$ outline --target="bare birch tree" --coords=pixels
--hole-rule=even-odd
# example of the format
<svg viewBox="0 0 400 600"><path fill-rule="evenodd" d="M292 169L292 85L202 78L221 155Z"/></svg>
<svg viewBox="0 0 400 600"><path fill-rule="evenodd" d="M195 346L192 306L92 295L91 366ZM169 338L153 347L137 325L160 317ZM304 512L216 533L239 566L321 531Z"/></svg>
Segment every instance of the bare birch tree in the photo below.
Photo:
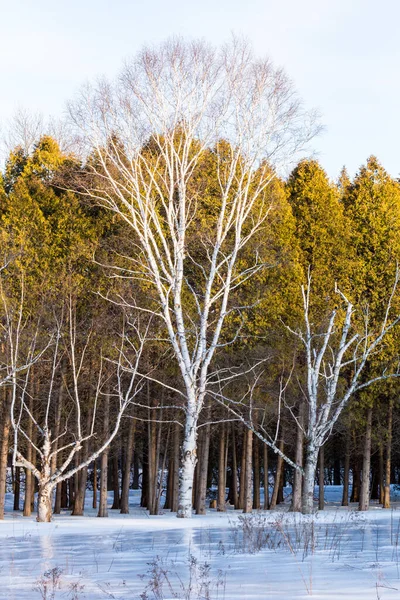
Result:
<svg viewBox="0 0 400 600"><path fill-rule="evenodd" d="M70 301L67 333L63 337L62 324L58 323L53 343L47 350L46 362L50 362L50 373L45 397L40 410L33 413L28 402L29 393L30 365L25 370L24 378L17 377L17 369L13 366L11 413L11 422L14 433L13 448L13 465L25 468L36 477L39 489L37 511L37 522L50 522L52 515L52 494L57 484L71 477L76 473L89 465L107 448L118 433L123 415L141 388L140 380L137 376L138 366L146 339L147 327L142 332L136 323L128 323L121 336L121 344L117 351L117 358L110 361L103 359L98 363L97 382L92 401L90 421L87 425L87 406L85 411L85 398L83 390L82 380L88 377L84 367L92 332L88 331L83 346L78 344L76 320L72 304ZM70 378L60 384L66 386L69 402L66 420L57 437L52 435L53 414L56 401L55 386L61 358L67 354ZM98 416L102 393L105 386L109 395L110 383L116 403L110 429L104 440L99 434L100 420ZM15 363L18 364L18 329L10 326L8 332L10 345L14 350L13 354ZM40 459L40 467L32 463L23 452L23 447L27 448L32 447ZM90 441L92 446L91 451L83 458L79 454L84 444ZM36 341L32 340L29 353L33 357L36 350ZM32 429L36 432L35 437L29 433ZM112 367L104 368L105 361Z"/></svg>
<svg viewBox="0 0 400 600"><path fill-rule="evenodd" d="M48 135L56 140L63 152L72 152L74 149L74 141L68 130L68 126L65 120L51 118L46 120L42 114L31 112L23 108L18 108L5 127L5 132L0 137L0 159L5 158L12 152L20 150L26 158L33 152L37 143L44 135Z"/></svg>
<svg viewBox="0 0 400 600"><path fill-rule="evenodd" d="M44 119L40 113L31 113L26 110L19 108L14 114L8 126L8 134L6 138L3 142L4 148L7 154L13 151L17 148L21 148L26 156L33 150L34 146L43 134L44 132Z"/></svg>
<svg viewBox="0 0 400 600"><path fill-rule="evenodd" d="M0 269L0 332L1 336L0 353L0 386L3 392L3 402L2 411L3 415L1 452L0 461L0 519L4 519L4 503L6 488L6 479L9 445L9 433L11 421L10 416L10 410L12 399L9 388L14 388L15 381L34 366L42 357L52 342L51 336L41 348L37 348L36 339L38 332L37 327L33 329L33 335L28 334L28 340L26 334L26 319L24 313L24 286L22 282L19 298L16 302L6 296L3 281L7 276L7 267L12 260L5 260L3 265Z"/></svg>
<svg viewBox="0 0 400 600"><path fill-rule="evenodd" d="M285 399L285 393L291 373L285 383L281 380L277 410L278 420L273 436L260 413L266 414L266 409L259 406L254 400L254 392L257 386L257 378L253 378L242 398L234 400L229 392L230 378L220 379L217 386L210 388L209 392L215 400L226 407L230 414L242 422L280 457L303 476L301 506L303 514L312 514L315 479L319 452L329 437L343 410L356 393L374 384L400 375L400 364L383 367L379 373L369 377L368 367L372 358L377 356L384 348L385 338L400 321L400 314L393 314L393 302L398 289L400 273L397 267L392 291L386 305L384 316L378 330L371 325L367 307L362 313L362 330L358 319L353 318L357 311L352 303L341 290L335 287L341 306L330 313L326 329L319 329L311 322L310 311L311 277L309 273L307 286L302 286L304 328L287 329L300 340L305 351L306 363L305 376L307 385L302 389L305 403L304 414L299 417ZM284 407L290 412L304 438L305 446L304 467L289 458L278 445L281 412Z"/></svg>
<svg viewBox="0 0 400 600"><path fill-rule="evenodd" d="M315 115L304 111L288 78L268 60L256 60L247 44L236 40L218 50L198 41L190 42L174 39L155 49L146 48L125 66L118 80L113 84L103 81L96 86L85 88L79 100L69 107L72 118L79 129L88 154L96 157L88 162L88 173L95 176L80 184L82 192L117 215L131 228L136 253L129 256L131 268L120 274L145 280L156 291L157 307L141 306L136 308L157 314L163 321L182 377L185 403L185 418L178 516L191 517L193 476L196 463L197 425L227 316L233 309L230 299L231 292L264 266L256 253L252 264L241 265L239 260L243 250L262 227L267 226L268 213L272 208L266 190L275 175L270 166L287 162L316 132ZM202 225L201 210L207 202L200 166L207 155L212 157L215 175L212 211L213 217ZM189 241L197 235L201 251L201 261Z"/></svg>
<svg viewBox="0 0 400 600"><path fill-rule="evenodd" d="M307 381L305 391L307 416L305 426L296 418L298 426L303 430L305 438L305 450L304 477L302 499L302 512L307 515L313 511L313 497L318 454L331 433L340 415L352 396L363 389L386 379L399 376L399 364L392 370L385 369L379 374L368 378L367 367L370 359L382 351L385 337L400 320L400 315L391 316L393 299L397 291L399 279L399 272L397 268L391 295L388 300L384 316L378 331L374 331L370 323L367 309L363 316L364 330L360 332L354 322L355 308L349 299L336 287L336 292L343 304L344 314L341 319L339 308L332 311L326 329L321 332L316 331L310 320L310 301L311 279L309 275L307 287L302 287L305 329L292 331L300 340L304 348L306 357L306 373Z"/></svg>

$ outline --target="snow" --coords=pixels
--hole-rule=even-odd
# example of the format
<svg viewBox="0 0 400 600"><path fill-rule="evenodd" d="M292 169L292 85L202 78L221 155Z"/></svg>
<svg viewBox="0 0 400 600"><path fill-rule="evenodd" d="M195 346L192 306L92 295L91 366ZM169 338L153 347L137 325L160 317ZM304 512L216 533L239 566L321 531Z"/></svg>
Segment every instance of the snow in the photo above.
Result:
<svg viewBox="0 0 400 600"><path fill-rule="evenodd" d="M249 518L232 509L223 514L210 510L206 516L195 516L190 520L177 518L167 510L163 515L149 517L139 506L138 492L131 494L131 513L125 516L110 510L110 518L98 519L90 508L91 496L87 498L87 517L71 517L68 513L55 517L52 523L36 523L35 517L25 518L13 511L10 497L5 521L0 523L0 598L10 600L52 599L44 573L56 568L61 570L59 575L54 571L60 588L55 591L54 599L63 598L100 600L107 598L138 600L142 599L157 600L177 598L188 600L209 599L241 600L316 599L387 600L400 598L400 505L395 502L393 509L384 510L374 504L366 514L340 507L341 488L332 486L326 490L327 510L305 517L285 512L285 508L272 512L255 512ZM262 550L257 549L260 532L264 535ZM151 580L157 584L155 593L151 591ZM247 528L243 538L243 527Z"/></svg>

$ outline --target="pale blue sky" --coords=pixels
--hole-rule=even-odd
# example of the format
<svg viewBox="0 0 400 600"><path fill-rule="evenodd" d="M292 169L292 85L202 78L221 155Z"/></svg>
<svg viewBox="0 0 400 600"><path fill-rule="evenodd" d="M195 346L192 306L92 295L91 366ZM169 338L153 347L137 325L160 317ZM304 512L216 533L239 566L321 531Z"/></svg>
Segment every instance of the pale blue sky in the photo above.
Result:
<svg viewBox="0 0 400 600"><path fill-rule="evenodd" d="M124 58L133 54L146 42L156 42L174 34L203 38L214 43L227 40L232 32L245 35L251 40L257 53L269 56L289 74L308 107L318 107L327 130L313 143L318 157L330 176L336 178L344 163L353 174L371 153L375 154L394 177L400 175L400 3L395 0L280 0L201 0L153 0L149 2L134 0L16 0L12 1L0 0L1 27L0 44L0 123L5 123L18 107L53 115L61 115L67 99L71 98L83 82L102 74L112 76L118 72Z"/></svg>

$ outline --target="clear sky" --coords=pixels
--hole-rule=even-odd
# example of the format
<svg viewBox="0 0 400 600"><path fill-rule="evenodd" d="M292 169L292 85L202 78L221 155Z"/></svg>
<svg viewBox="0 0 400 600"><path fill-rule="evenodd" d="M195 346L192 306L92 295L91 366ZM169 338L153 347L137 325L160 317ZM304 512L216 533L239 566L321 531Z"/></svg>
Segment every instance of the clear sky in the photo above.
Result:
<svg viewBox="0 0 400 600"><path fill-rule="evenodd" d="M134 54L143 44L156 42L174 34L203 38L214 43L228 40L231 32L244 35L252 41L257 54L270 56L276 64L284 67L308 107L316 107L321 111L325 131L314 143L318 158L331 177L336 178L343 164L353 174L370 154L375 154L393 176L400 176L400 2L392 0L262 0L123 0L0 0L1 28L0 45L0 124L4 124L18 108L55 116L62 114L66 100L72 97L83 82L103 74L113 77L118 71L124 58Z"/></svg>

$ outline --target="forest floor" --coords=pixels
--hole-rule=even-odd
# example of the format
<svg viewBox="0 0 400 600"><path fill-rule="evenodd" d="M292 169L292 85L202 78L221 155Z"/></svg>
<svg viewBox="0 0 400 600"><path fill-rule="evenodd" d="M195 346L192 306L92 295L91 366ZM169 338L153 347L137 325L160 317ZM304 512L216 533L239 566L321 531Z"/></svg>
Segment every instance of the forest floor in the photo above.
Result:
<svg viewBox="0 0 400 600"><path fill-rule="evenodd" d="M286 512L287 505L274 512L257 511L247 517L232 509L223 514L212 510L204 517L195 516L192 520L178 519L168 511L161 515L149 517L138 505L139 495L132 492L130 515L122 515L110 509L108 519L97 519L93 510L88 508L86 517L56 516L50 524L36 523L34 516L26 518L8 509L5 521L0 522L0 598L10 600L104 599L108 598L138 600L242 600L315 599L388 600L400 598L400 504L395 497L392 509L384 510L373 504L367 513L358 513L355 506L345 509L339 507L341 487L326 487L327 508L308 517Z"/></svg>

